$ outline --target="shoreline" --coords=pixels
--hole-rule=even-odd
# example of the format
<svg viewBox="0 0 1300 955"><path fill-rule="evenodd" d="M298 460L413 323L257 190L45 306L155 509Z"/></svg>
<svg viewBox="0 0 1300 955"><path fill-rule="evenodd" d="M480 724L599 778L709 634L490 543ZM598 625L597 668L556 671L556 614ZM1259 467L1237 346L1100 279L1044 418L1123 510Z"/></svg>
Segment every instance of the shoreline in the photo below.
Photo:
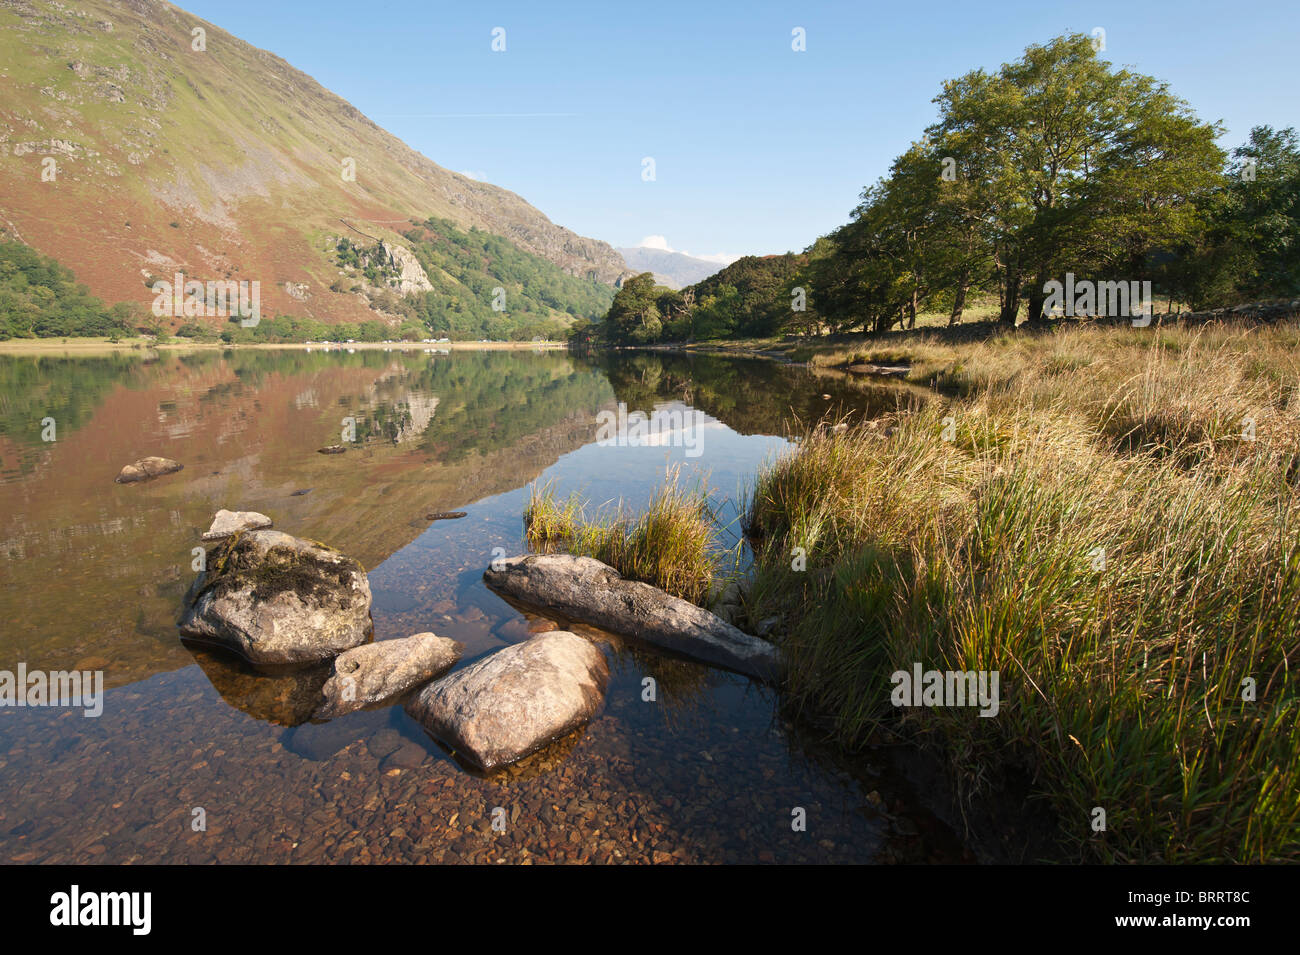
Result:
<svg viewBox="0 0 1300 955"><path fill-rule="evenodd" d="M435 349L458 350L560 350L568 348L565 342L443 342L439 343L407 342L356 342L349 344L332 343L327 347L322 343L256 343L186 342L170 341L160 344L145 338L122 339L114 343L105 338L25 338L0 341L0 354L20 355L85 354L143 351L303 350L322 351L394 350L419 351Z"/></svg>

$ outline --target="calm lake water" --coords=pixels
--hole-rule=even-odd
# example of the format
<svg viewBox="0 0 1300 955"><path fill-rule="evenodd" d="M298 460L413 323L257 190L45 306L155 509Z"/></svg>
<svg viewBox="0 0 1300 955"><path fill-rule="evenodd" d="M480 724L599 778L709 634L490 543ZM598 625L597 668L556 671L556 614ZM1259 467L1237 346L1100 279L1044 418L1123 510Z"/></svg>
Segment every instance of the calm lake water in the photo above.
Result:
<svg viewBox="0 0 1300 955"><path fill-rule="evenodd" d="M79 708L0 707L0 862L507 862L533 861L838 862L957 861L968 857L952 832L921 808L921 799L879 753L844 759L783 717L776 693L743 678L607 640L612 677L603 709L587 727L505 772L485 778L463 769L396 705L318 724L308 720L323 676L318 669L261 675L227 654L182 644L175 625L195 549L218 507L261 511L281 530L325 542L362 561L371 578L375 640L431 630L466 644L461 666L529 636L528 619L485 588L481 576L496 548L523 553L521 516L533 481L637 509L674 464L712 489L722 544L734 543L746 483L784 446L788 421L882 411L908 396L827 373L762 361L644 354L585 359L554 352L214 351L84 358L0 358L0 671L101 670L107 687L101 716L87 718ZM697 457L681 446L598 446L597 414L621 403L631 410L698 410L706 416ZM121 466L149 454L175 458L185 470L137 486L113 483ZM345 417L356 421L358 444L344 455L320 455L315 449L339 442ZM658 679L658 700L641 700L645 675ZM797 807L806 813L806 832L790 825ZM427 519L446 510L468 512L459 520Z"/></svg>

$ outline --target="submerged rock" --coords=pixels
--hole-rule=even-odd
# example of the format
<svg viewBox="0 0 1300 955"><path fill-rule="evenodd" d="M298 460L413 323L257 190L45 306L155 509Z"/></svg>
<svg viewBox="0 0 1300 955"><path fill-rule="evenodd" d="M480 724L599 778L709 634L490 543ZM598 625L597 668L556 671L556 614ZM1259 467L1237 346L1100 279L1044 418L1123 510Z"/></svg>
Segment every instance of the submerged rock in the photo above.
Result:
<svg viewBox="0 0 1300 955"><path fill-rule="evenodd" d="M371 633L371 595L367 576L358 562L330 548L273 530L258 530L231 536L208 556L207 569L197 577L186 596L180 629L184 636L225 646L255 664L307 663L323 660L364 643Z"/></svg>
<svg viewBox="0 0 1300 955"><path fill-rule="evenodd" d="M904 365L882 365L871 363L856 363L848 366L847 370L852 373L888 377L905 377L911 370L910 366Z"/></svg>
<svg viewBox="0 0 1300 955"><path fill-rule="evenodd" d="M395 698L445 672L458 661L464 649L462 643L427 632L400 639L386 640L357 647L341 654L334 660L333 673L322 689L324 700L315 714L317 719L329 719Z"/></svg>
<svg viewBox="0 0 1300 955"><path fill-rule="evenodd" d="M596 559L563 554L524 556L498 561L483 576L492 589L535 607L555 612L567 619L587 623L638 639L660 648L770 682L778 682L783 671L776 646L745 633L709 611L671 595L647 583L624 579L617 571Z"/></svg>
<svg viewBox="0 0 1300 955"><path fill-rule="evenodd" d="M124 466L116 479L116 483L133 483L152 479L161 476L177 472L184 468L183 464L170 459L154 456L150 456Z"/></svg>
<svg viewBox="0 0 1300 955"><path fill-rule="evenodd" d="M257 512L235 512L220 508L216 514L209 530L203 534L201 539L205 541L220 540L242 531L269 529L273 522L269 517Z"/></svg>
<svg viewBox="0 0 1300 955"><path fill-rule="evenodd" d="M353 744L370 738L386 729L390 720L390 711L380 710L371 710L350 715L345 718L321 723L311 722L296 726L281 736L281 743L285 748L296 755L315 761L326 761Z"/></svg>
<svg viewBox="0 0 1300 955"><path fill-rule="evenodd" d="M529 755L585 724L601 705L610 674L603 652L588 640L566 631L552 631L499 650L472 665L427 685L406 704L406 712L465 760L488 772Z"/></svg>

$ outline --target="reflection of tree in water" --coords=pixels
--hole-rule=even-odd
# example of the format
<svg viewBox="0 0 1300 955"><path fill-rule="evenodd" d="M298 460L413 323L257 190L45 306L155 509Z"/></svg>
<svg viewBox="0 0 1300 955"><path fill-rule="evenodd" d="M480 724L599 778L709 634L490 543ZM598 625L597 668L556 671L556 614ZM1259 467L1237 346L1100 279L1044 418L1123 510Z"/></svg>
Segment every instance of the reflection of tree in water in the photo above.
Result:
<svg viewBox="0 0 1300 955"><path fill-rule="evenodd" d="M382 439L397 444L412 425L412 417L408 403L396 402L391 404L381 404L354 415L356 423L356 439L359 444Z"/></svg>
<svg viewBox="0 0 1300 955"><path fill-rule="evenodd" d="M601 405L613 398L608 382L600 371L581 366L565 355L494 352L474 352L431 363L411 382L412 387L440 397L438 412L424 434L420 446L445 463L455 463L475 451L485 453L514 446L524 439L568 419L592 418Z"/></svg>
<svg viewBox="0 0 1300 955"><path fill-rule="evenodd" d="M160 374L159 364L145 365L139 357L115 354L99 357L66 358L47 356L0 356L0 434L19 446L38 448L44 446L41 436L43 418L54 418L59 439L68 436L87 423L111 390L119 384L132 389L148 387ZM25 472L33 462L24 454L21 463Z"/></svg>
<svg viewBox="0 0 1300 955"><path fill-rule="evenodd" d="M691 354L604 352L581 359L607 374L617 400L626 404L629 412L639 410L651 415L655 404L675 399L707 413L740 434L787 434L793 421L808 425L825 417L873 417L916 400L914 390L853 379L845 375L826 376L807 368L758 358L742 358Z"/></svg>
<svg viewBox="0 0 1300 955"><path fill-rule="evenodd" d="M235 374L245 384L254 384L267 374L305 375L349 368L384 369L368 393L339 396L340 412L355 418L358 443L419 441L419 447L444 464L457 463L475 452L486 453L516 446L527 437L570 419L592 416L614 397L603 371L573 361L568 355L556 352L466 351L434 358L421 352L362 350L355 353L292 351L280 352L227 352Z"/></svg>

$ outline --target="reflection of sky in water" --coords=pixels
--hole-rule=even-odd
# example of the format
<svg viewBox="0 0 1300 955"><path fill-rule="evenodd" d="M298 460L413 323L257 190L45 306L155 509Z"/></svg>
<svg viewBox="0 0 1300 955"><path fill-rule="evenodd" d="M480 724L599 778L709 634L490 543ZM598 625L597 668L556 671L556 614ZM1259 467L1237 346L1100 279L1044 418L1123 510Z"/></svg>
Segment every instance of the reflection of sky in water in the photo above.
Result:
<svg viewBox="0 0 1300 955"><path fill-rule="evenodd" d="M747 484L788 442L770 434L782 417L770 408L825 409L825 390L846 406L858 393L766 364L637 359L598 370L557 354L460 354L449 357L245 353L152 364L109 363L79 383L77 366L61 366L47 390L73 395L57 448L19 440L26 421L44 408L10 379L4 432L21 452L3 461L6 513L0 515L0 610L18 624L6 629L1 667L18 659L51 669L87 659L106 669L106 714L96 721L38 710L0 713L0 839L36 840L48 858L74 862L90 831L118 832L108 806L129 804L134 827L108 839L103 861L208 858L184 853L158 822L177 805L242 805L261 827L307 840L317 827L280 803L311 798L321 770L396 735L430 754L418 773L456 781L448 796L460 807L477 786L395 706L320 724L304 723L315 687L310 678L267 680L218 652L193 652L178 641L174 621L190 572L190 549L218 506L261 510L287 532L320 539L368 561L376 640L431 630L467 646L461 665L529 636L524 617L485 587L481 574L494 555L524 552L522 517L533 481L585 499L589 515L604 505L639 512L674 465L686 487L705 482L724 530L719 543L734 546ZM690 805L705 775L722 796L743 793L748 807L692 817L663 816L672 838L684 845L721 838L748 862L776 842L754 829L754 813L780 822L794 803L835 808L825 831L845 862L877 857L880 823L866 820L859 784L790 735L775 716L776 695L737 676L640 651L611 651L613 674L602 715L582 736L518 785L551 787L542 802L624 799L634 817L649 807ZM597 444L596 412L626 398L632 410L705 408L705 425L689 435L661 434L650 442ZM112 485L118 467L148 452L175 456L187 465L181 473L137 488ZM427 799L386 802L372 792L344 790L326 814L389 813L410 827L404 807ZM317 455L315 448L338 441L341 416L361 416L367 440L340 456ZM663 704L648 707L639 696L647 672L662 680ZM428 522L426 513L465 510L464 518ZM562 767L580 773L581 783L560 780ZM645 770L613 773L604 760ZM212 774L237 754L238 766Z"/></svg>

